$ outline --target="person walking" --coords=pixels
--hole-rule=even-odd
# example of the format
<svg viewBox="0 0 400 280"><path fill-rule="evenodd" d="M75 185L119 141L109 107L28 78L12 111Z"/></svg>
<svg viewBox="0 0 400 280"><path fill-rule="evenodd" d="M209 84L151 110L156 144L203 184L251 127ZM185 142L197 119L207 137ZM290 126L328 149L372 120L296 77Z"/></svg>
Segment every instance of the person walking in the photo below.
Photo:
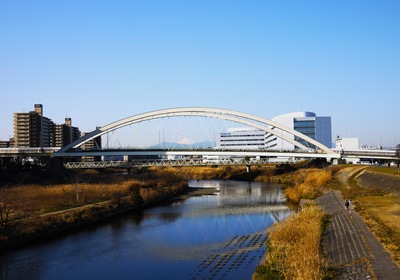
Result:
<svg viewBox="0 0 400 280"><path fill-rule="evenodd" d="M349 210L350 203L349 200L346 200L345 205L346 210Z"/></svg>

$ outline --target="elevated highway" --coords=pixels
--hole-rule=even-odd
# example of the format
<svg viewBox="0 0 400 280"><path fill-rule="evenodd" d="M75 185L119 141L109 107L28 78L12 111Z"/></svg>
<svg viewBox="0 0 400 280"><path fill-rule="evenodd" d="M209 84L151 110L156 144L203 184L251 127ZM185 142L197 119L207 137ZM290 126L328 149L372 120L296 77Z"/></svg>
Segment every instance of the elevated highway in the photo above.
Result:
<svg viewBox="0 0 400 280"><path fill-rule="evenodd" d="M61 148L59 147L45 147L43 148L37 147L33 148L0 148L0 157L6 158L7 157L53 157L55 152L56 152Z"/></svg>
<svg viewBox="0 0 400 280"><path fill-rule="evenodd" d="M342 158L356 158L375 159L396 160L400 160L400 157L396 152L395 150L342 150L344 151L339 150L335 150L335 152L340 153Z"/></svg>

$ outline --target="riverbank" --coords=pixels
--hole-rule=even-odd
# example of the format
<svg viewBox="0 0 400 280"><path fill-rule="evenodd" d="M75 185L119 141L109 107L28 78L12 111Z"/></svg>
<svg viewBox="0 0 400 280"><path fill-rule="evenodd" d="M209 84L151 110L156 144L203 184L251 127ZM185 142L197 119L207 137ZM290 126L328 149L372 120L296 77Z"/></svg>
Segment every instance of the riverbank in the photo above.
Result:
<svg viewBox="0 0 400 280"><path fill-rule="evenodd" d="M255 267L265 252L266 230L275 220L281 220L290 215L291 211L284 205L283 190L279 184L268 184L238 181L216 180L191 180L188 185L201 188L217 187L220 192L216 195L191 196L187 201L176 201L177 196L169 202L162 202L143 211L134 211L111 218L93 225L89 225L67 234L15 250L1 254L0 259L2 274L6 279L30 279L32 274L37 279L57 279L57 274L63 279L124 279L128 277L136 279L219 279L250 279Z"/></svg>
<svg viewBox="0 0 400 280"><path fill-rule="evenodd" d="M155 195L157 191L153 190L152 198L145 200L139 204L134 201L131 196L126 196L115 198L100 202L88 204L63 210L56 211L15 220L5 229L0 232L0 249L4 250L8 250L20 247L38 241L62 235L68 232L79 229L87 225L108 219L125 213L152 206L163 201L166 201L177 196L188 197L193 191L187 186L178 189L172 187L169 191L164 189L159 191L159 195Z"/></svg>
<svg viewBox="0 0 400 280"><path fill-rule="evenodd" d="M325 185L321 192L314 200L301 200L300 205L305 201L318 204L324 211L329 221L323 235L321 251L327 263L325 269L326 279L400 279L399 258L400 231L398 227L400 216L398 211L399 203L398 191L400 187L400 177L393 170L391 174L387 174L389 170L376 168L368 168L364 166L340 166L336 171L332 181ZM255 274L256 279L269 279L267 274L276 269L270 265L262 266L257 270L264 273ZM298 186L286 191L294 192L296 198L302 197L302 180L300 180ZM348 211L344 208L345 202L344 197L352 201ZM309 256L301 254L300 259L308 260ZM313 185L309 181L306 185L308 190ZM296 220L301 213L297 213L293 219ZM284 267L289 266L285 257ZM285 220L283 224L291 222ZM281 271L285 276L287 272ZM317 240L317 245L321 242Z"/></svg>
<svg viewBox="0 0 400 280"><path fill-rule="evenodd" d="M197 188L185 186L178 188L171 187L169 190L155 188L151 189L152 196L141 203L139 205L132 200L132 195L122 196L99 202L87 204L63 210L49 212L31 217L13 220L8 228L0 231L0 249L7 250L22 246L62 234L82 227L91 224L129 212L147 208L152 206L172 199L177 200L185 200L191 197L206 195L213 195L219 191L214 188Z"/></svg>
<svg viewBox="0 0 400 280"><path fill-rule="evenodd" d="M182 168L166 167L151 167L132 170L130 174L122 173L118 170L73 170L54 173L50 171L42 172L21 172L17 174L0 173L0 248L9 248L57 234L122 213L135 210L180 195L179 199L186 199L191 196L216 193L216 189L196 190L187 188L188 179L226 179L233 175L237 176L246 175L245 167L186 167Z"/></svg>

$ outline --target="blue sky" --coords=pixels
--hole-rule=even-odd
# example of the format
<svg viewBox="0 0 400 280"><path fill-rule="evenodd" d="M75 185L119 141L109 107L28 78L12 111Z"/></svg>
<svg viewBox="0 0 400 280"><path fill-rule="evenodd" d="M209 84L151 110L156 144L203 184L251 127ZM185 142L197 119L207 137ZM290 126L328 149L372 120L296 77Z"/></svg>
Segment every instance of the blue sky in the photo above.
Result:
<svg viewBox="0 0 400 280"><path fill-rule="evenodd" d="M179 1L0 1L0 8L0 140L7 140L13 133L12 121L13 113L32 111L35 103L44 104L44 114L57 123L63 123L65 117L71 117L74 125L86 132L125 117L158 109L188 106L216 107L241 111L270 119L278 115L296 111L311 111L321 116L332 116L332 137L358 137L361 144L392 146L400 142L400 0L366 1Z"/></svg>

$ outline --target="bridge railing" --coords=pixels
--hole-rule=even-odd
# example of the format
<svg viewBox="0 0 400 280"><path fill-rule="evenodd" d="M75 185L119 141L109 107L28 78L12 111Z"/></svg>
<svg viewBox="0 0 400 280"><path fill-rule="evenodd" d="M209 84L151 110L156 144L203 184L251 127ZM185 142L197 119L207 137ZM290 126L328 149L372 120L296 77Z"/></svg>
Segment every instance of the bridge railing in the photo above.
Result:
<svg viewBox="0 0 400 280"><path fill-rule="evenodd" d="M65 168L69 169L78 168L127 168L135 167L166 166L202 166L225 165L243 165L266 164L271 163L270 159L256 159L249 160L241 159L237 159L203 160L182 159L174 160L166 159L162 160L144 160L122 161L106 161L84 162L68 162L64 164Z"/></svg>

